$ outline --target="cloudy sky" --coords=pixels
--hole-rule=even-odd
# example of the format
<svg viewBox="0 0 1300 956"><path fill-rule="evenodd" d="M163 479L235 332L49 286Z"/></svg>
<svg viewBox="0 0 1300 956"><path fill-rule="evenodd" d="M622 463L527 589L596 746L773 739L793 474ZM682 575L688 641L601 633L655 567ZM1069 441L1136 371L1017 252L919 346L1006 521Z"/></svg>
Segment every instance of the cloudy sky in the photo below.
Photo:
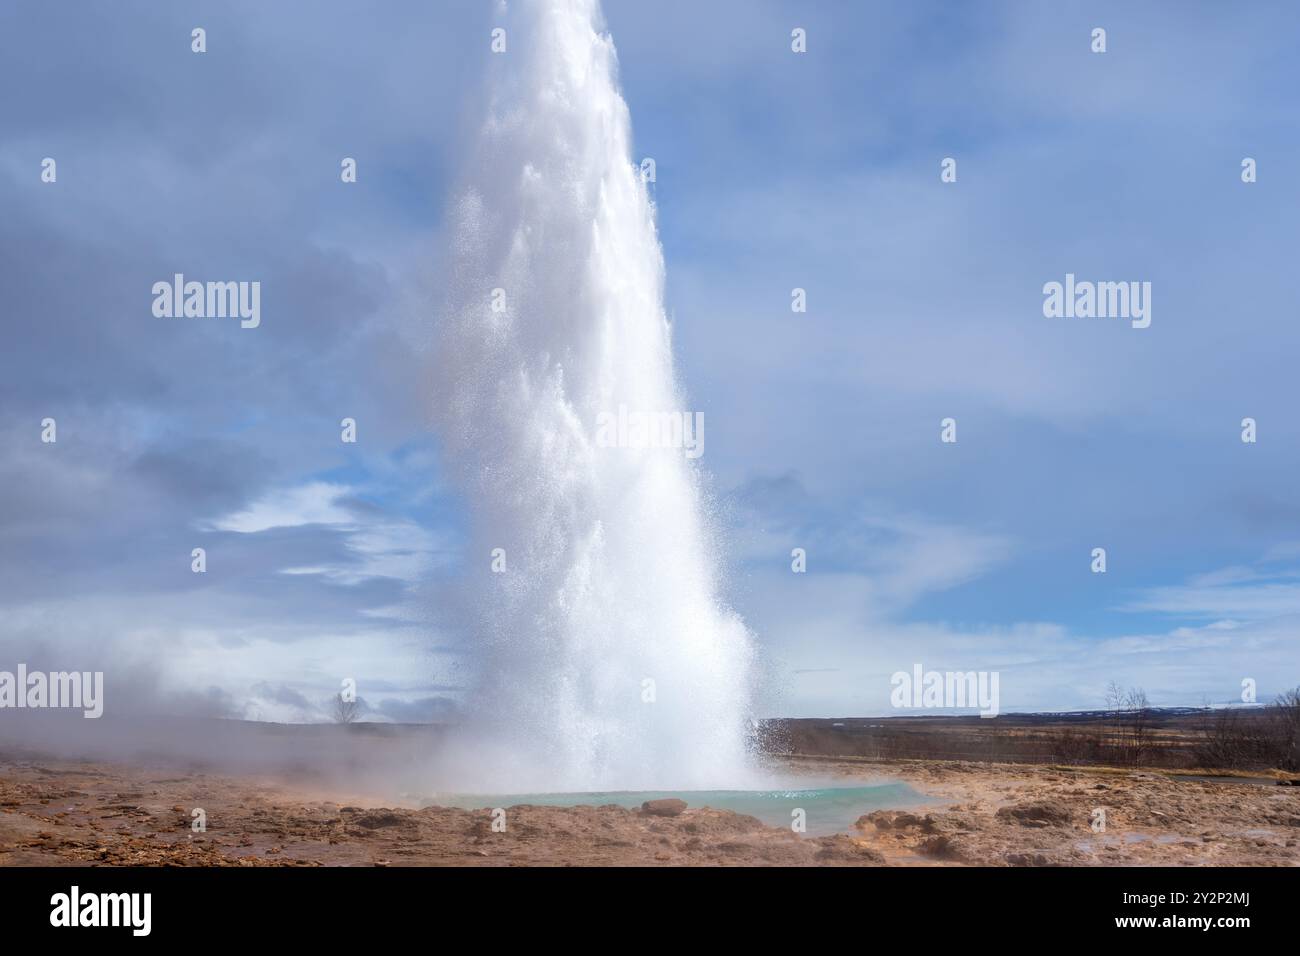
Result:
<svg viewBox="0 0 1300 956"><path fill-rule="evenodd" d="M759 714L839 715L887 712L890 674L900 669L999 670L1003 710L1096 708L1110 679L1143 687L1157 705L1232 701L1251 677L1264 698L1300 682L1300 437L1296 268L1300 115L1295 106L1300 9L1289 3L805 3L606 0L639 157L650 155L680 376L707 423L704 469L721 524L729 600L754 630L765 663ZM495 14L490 3L15 2L0 8L0 270L0 665L104 670L122 706L278 720L321 720L342 676L356 678L371 720L436 720L454 708L469 636L445 628L439 606L464 564L465 503L448 484L431 422L429 372L455 174L475 117ZM195 279L260 280L262 324L156 319L150 287L178 272ZM1044 318L1042 286L1065 277L1152 283L1152 323ZM339 182L343 156L358 159L358 183ZM807 29L808 53L790 52L791 28ZM791 288L807 289L808 312L791 313ZM790 573L793 547L807 550L808 573ZM343 417L358 421L357 443L338 440ZM1092 28L1107 29L1107 53L1089 51ZM958 182L940 182L942 158L957 159ZM939 442L944 417L957 419L957 443ZM208 52L190 52L193 27L206 28ZM1258 421L1258 442L1241 442L1242 418ZM1242 158L1257 160L1258 182L1241 182ZM41 182L43 158L57 160L57 183ZM207 550L207 573L190 572L195 547ZM1095 547L1107 549L1107 573L1090 571ZM57 443L40 441L44 418L57 420Z"/></svg>

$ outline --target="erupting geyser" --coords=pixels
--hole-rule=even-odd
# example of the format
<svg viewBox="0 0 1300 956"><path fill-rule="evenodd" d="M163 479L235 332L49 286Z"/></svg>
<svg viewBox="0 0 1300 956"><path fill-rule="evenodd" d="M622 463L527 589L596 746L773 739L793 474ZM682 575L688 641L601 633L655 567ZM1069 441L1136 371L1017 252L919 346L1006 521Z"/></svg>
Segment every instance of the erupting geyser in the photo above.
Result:
<svg viewBox="0 0 1300 956"><path fill-rule="evenodd" d="M439 334L436 410L450 465L457 470L473 515L466 627L479 656L466 737L473 759L456 785L484 790L587 790L737 787L747 782L746 727L751 641L742 620L719 603L716 572L694 467L682 448L598 439L601 416L683 414L662 298L664 267L648 191L631 156L629 111L616 86L617 58L595 0L526 0L501 19L507 51L491 57L490 97L456 207L449 307Z"/></svg>

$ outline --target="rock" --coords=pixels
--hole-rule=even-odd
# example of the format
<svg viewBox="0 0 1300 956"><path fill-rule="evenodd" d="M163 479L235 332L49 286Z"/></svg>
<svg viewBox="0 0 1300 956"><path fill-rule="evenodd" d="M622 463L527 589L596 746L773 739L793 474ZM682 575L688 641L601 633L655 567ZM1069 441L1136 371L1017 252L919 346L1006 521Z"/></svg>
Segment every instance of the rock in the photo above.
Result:
<svg viewBox="0 0 1300 956"><path fill-rule="evenodd" d="M902 830L915 828L927 833L935 832L935 822L932 816L928 815L923 817L907 812L882 810L871 813L859 818L855 824L858 828L863 829L872 824L878 829L885 830L891 829Z"/></svg>
<svg viewBox="0 0 1300 956"><path fill-rule="evenodd" d="M673 798L653 800L644 802L641 807L642 812L653 816L670 817L678 816L689 806L685 801Z"/></svg>
<svg viewBox="0 0 1300 956"><path fill-rule="evenodd" d="M932 858L946 860L962 860L965 855L960 845L950 837L941 835L929 838L918 847L921 853Z"/></svg>
<svg viewBox="0 0 1300 956"><path fill-rule="evenodd" d="M820 840L821 847L814 856L815 860L821 863L840 863L866 865L882 865L886 862L882 854L843 834Z"/></svg>
<svg viewBox="0 0 1300 956"><path fill-rule="evenodd" d="M1044 803L1021 804L1000 808L996 813L997 817L1004 820L1014 820L1023 826L1036 828L1067 825L1070 821L1070 812L1056 804Z"/></svg>
<svg viewBox="0 0 1300 956"><path fill-rule="evenodd" d="M748 844L734 841L728 841L717 844L713 849L714 855L721 856L740 856L755 855L756 851L754 847Z"/></svg>
<svg viewBox="0 0 1300 956"><path fill-rule="evenodd" d="M358 815L351 821L358 826L368 829L376 829L393 826L401 825L404 821L403 817L389 810L378 810Z"/></svg>

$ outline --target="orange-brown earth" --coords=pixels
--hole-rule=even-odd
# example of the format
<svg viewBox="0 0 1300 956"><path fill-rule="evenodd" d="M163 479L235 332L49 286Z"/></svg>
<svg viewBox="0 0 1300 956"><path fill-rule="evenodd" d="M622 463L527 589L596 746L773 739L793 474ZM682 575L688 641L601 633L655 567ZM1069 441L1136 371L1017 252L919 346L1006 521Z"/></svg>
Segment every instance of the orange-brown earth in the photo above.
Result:
<svg viewBox="0 0 1300 956"><path fill-rule="evenodd" d="M672 817L612 806L566 808L523 806L507 808L505 832L494 832L490 811L391 806L280 780L108 763L0 756L0 865L810 865L1133 865L1151 864L1300 865L1300 788L1226 781L1202 782L1148 772L931 761L871 762L825 759L791 761L783 769L857 781L902 780L929 798L926 807L868 813L850 832L830 837L803 836L736 813L692 806ZM191 829L195 807L206 814L206 833ZM1105 810L1105 831L1093 830L1097 809Z"/></svg>

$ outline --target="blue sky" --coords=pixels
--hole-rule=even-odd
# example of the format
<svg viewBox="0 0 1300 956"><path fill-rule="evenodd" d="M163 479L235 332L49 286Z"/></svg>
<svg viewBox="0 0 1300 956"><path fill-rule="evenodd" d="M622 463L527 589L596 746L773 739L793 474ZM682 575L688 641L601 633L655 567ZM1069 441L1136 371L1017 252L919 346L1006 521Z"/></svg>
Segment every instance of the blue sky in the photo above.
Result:
<svg viewBox="0 0 1300 956"><path fill-rule="evenodd" d="M1108 680L1143 686L1159 705L1235 700L1245 677L1266 697L1300 682L1300 520L1295 265L1300 134L1294 49L1300 13L1292 4L623 3L606 3L639 157L650 155L679 367L691 403L707 420L705 468L728 564L728 598L753 629L766 665L759 714L861 714L887 711L890 673L912 667L1000 671L1003 710L1098 707ZM491 4L14 3L0 11L0 79L13 94L0 107L0 284L5 342L0 358L0 660L102 670L128 706L278 719L317 719L341 676L355 677L374 719L435 719L453 706L468 636L447 631L443 610L464 571L465 504L446 483L426 402L448 210L488 61ZM263 326L156 320L149 287L179 271L198 279L260 279ZM1042 285L1065 277L1152 282L1152 326L1042 316ZM339 183L341 157L358 158L359 182ZM358 444L337 441L342 416L358 420ZM808 574L790 573L790 548L808 550ZM958 443L940 444L939 421L957 419ZM190 573L191 548L207 549L209 572ZM208 53L190 53L192 27L208 30ZM1108 549L1108 573L1090 573L1092 548ZM940 183L939 161L957 158L958 182ZM808 289L808 313L790 313L794 286ZM793 27L808 30L808 53L790 53ZM58 420L58 443L38 441L45 416ZM1245 416L1259 421L1257 444L1239 441ZM45 156L58 160L58 183L39 180ZM1258 160L1258 183L1240 182L1245 156ZM1089 52L1095 26L1107 29L1108 52Z"/></svg>

